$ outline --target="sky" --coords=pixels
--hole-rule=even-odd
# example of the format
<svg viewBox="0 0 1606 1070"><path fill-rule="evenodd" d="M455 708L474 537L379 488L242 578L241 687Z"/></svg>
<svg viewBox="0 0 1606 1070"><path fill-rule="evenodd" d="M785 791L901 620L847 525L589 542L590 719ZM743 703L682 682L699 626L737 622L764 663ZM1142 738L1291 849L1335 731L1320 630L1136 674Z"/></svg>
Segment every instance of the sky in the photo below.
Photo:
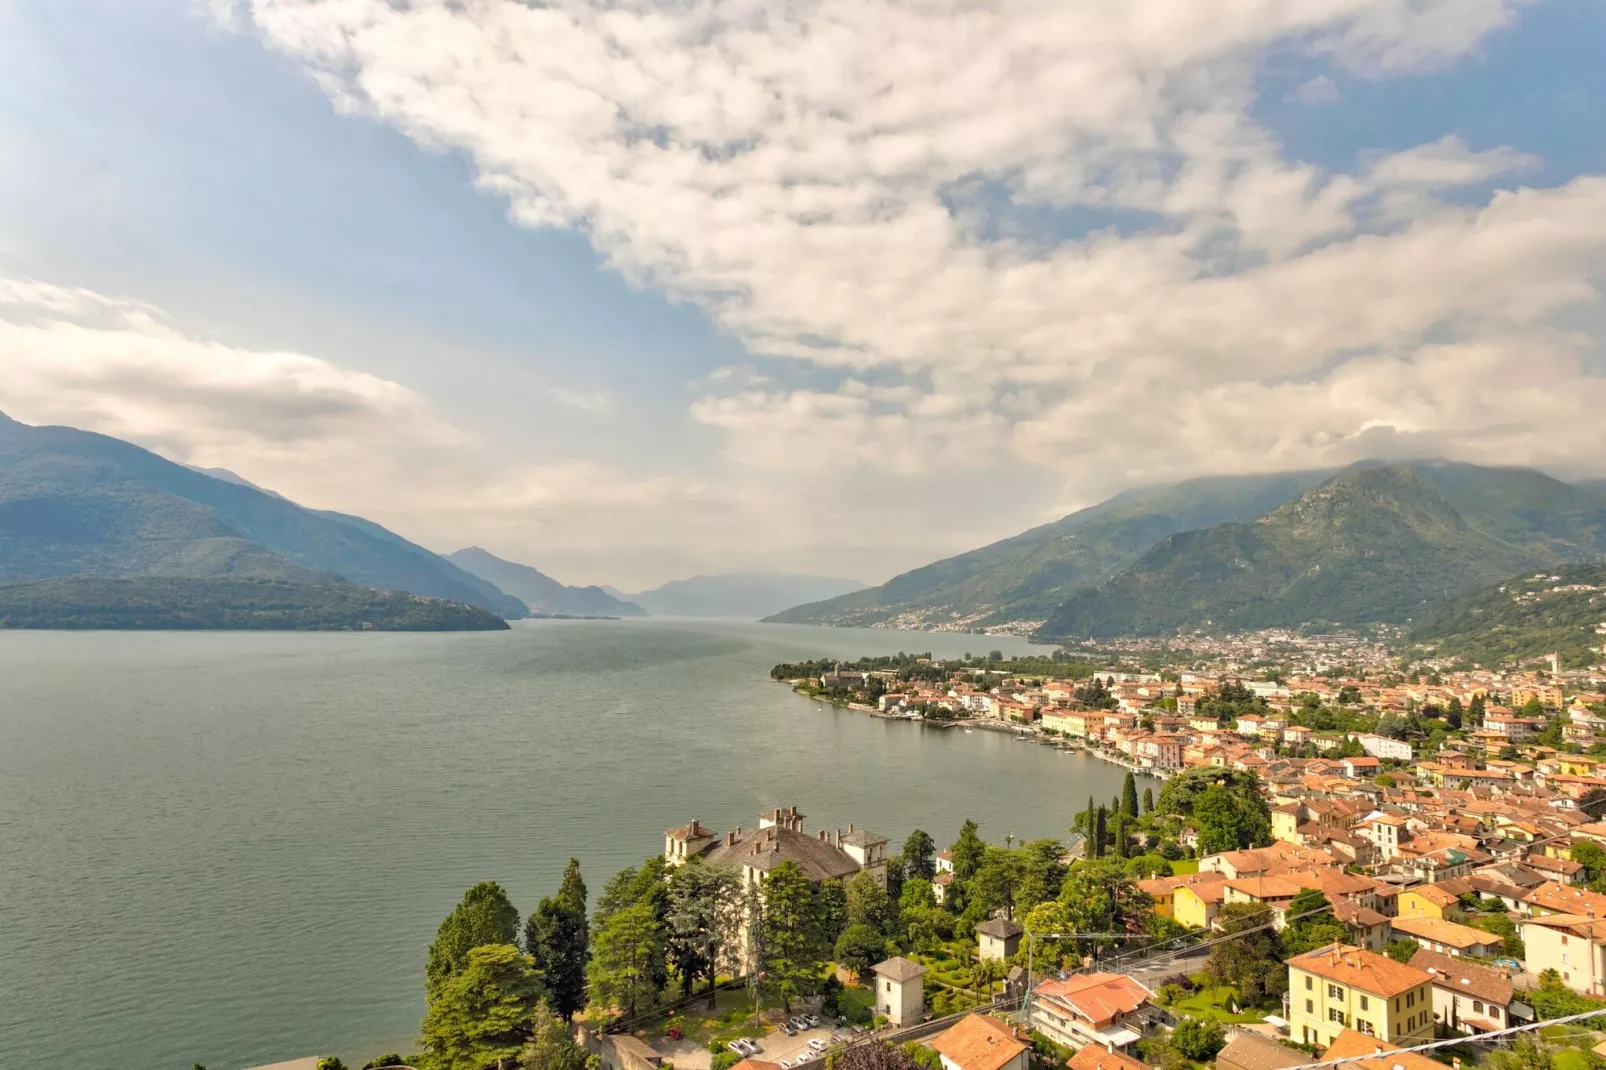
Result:
<svg viewBox="0 0 1606 1070"><path fill-rule="evenodd" d="M1133 485L1396 456L1536 465L1565 478L1606 474L1606 3L1580 0L546 0L0 0L0 412L122 436L184 463L223 467L310 506L361 513L441 552L475 543L564 579L634 589L698 572L771 568L872 581L1047 521Z"/></svg>

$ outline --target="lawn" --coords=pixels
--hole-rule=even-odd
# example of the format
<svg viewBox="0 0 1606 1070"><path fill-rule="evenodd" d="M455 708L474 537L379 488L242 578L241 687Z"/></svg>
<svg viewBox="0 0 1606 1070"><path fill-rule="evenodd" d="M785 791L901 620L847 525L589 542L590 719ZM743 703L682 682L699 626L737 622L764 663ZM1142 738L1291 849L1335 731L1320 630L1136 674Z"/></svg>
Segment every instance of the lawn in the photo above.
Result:
<svg viewBox="0 0 1606 1070"><path fill-rule="evenodd" d="M1229 986L1202 988L1166 1006L1172 1011L1198 1018L1212 1018L1224 1023L1242 1023L1263 1021L1266 1012L1250 1008L1234 1015L1230 1009L1236 993Z"/></svg>
<svg viewBox="0 0 1606 1070"><path fill-rule="evenodd" d="M1186 875L1193 874L1198 872L1199 862L1197 859L1179 859L1171 862L1173 875Z"/></svg>

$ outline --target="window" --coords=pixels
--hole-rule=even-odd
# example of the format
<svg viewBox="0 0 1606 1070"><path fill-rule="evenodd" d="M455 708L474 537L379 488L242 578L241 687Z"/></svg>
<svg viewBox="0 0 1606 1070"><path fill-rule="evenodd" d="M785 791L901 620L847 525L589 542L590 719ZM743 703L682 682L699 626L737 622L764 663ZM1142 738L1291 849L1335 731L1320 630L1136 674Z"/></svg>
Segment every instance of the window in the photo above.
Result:
<svg viewBox="0 0 1606 1070"><path fill-rule="evenodd" d="M1394 1004L1394 1009L1397 1014L1401 1009L1401 999L1396 996Z"/></svg>
<svg viewBox="0 0 1606 1070"><path fill-rule="evenodd" d="M888 981L885 986L886 991L889 995L891 993L893 988L892 983Z"/></svg>
<svg viewBox="0 0 1606 1070"><path fill-rule="evenodd" d="M1335 1022L1341 1025L1345 1024L1345 1016L1340 1008L1330 1008L1328 1016L1330 1021Z"/></svg>
<svg viewBox="0 0 1606 1070"><path fill-rule="evenodd" d="M1484 1007L1482 1002L1474 999L1473 1004L1473 1011L1477 1014L1482 1014L1484 1011Z"/></svg>
<svg viewBox="0 0 1606 1070"><path fill-rule="evenodd" d="M1498 1023L1501 1017L1501 1013L1500 1008L1492 1004L1487 1008L1491 1020Z"/></svg>
<svg viewBox="0 0 1606 1070"><path fill-rule="evenodd" d="M1343 989L1339 986L1329 983L1327 993L1329 998L1336 999L1343 999L1345 994Z"/></svg>
<svg viewBox="0 0 1606 1070"><path fill-rule="evenodd" d="M1363 995L1359 997L1359 1006L1360 1010L1364 1011L1369 1009L1368 998Z"/></svg>
<svg viewBox="0 0 1606 1070"><path fill-rule="evenodd" d="M1370 1036L1375 1036L1374 1028L1371 1023L1363 1019L1357 1018L1355 1022L1356 1029L1361 1033Z"/></svg>
<svg viewBox="0 0 1606 1070"><path fill-rule="evenodd" d="M1416 994L1414 990L1406 993L1406 1005L1408 1008L1414 1006Z"/></svg>
<svg viewBox="0 0 1606 1070"><path fill-rule="evenodd" d="M1313 978L1308 975L1305 978L1305 988L1310 991L1313 987Z"/></svg>
<svg viewBox="0 0 1606 1070"><path fill-rule="evenodd" d="M1305 1001L1306 1013L1310 1015L1314 1013L1313 1001L1308 999Z"/></svg>

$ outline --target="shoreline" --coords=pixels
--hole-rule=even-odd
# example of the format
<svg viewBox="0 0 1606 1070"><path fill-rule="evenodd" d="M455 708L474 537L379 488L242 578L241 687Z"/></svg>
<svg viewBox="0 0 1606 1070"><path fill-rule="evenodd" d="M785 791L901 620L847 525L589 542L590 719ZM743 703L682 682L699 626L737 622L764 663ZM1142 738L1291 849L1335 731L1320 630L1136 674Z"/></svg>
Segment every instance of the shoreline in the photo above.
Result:
<svg viewBox="0 0 1606 1070"><path fill-rule="evenodd" d="M796 680L780 681L789 686L794 694L833 708L853 710L882 720L906 722L943 730L960 728L1012 733L1017 738L1064 751L1076 751L1127 770L1138 776L1145 776L1163 782L1175 775L1172 771L1144 768L1124 757L1101 747L1090 746L1083 740L1071 741L1045 737L1039 727L1013 722L970 718L947 721L935 721L903 714L890 714L861 703L836 703L816 695L806 693L798 688Z"/></svg>

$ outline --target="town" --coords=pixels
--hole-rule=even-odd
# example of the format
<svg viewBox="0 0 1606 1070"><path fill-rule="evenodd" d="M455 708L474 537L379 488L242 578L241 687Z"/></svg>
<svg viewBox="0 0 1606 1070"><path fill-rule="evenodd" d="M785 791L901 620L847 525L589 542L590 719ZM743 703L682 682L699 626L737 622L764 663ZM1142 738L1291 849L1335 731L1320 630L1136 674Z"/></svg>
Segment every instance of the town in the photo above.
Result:
<svg viewBox="0 0 1606 1070"><path fill-rule="evenodd" d="M802 693L874 716L918 720L926 729L994 728L1126 766L1121 793L1089 801L1061 838L991 843L968 821L945 850L918 828L899 845L864 826L812 829L797 805L778 806L726 831L689 819L665 832L662 853L614 875L591 903L577 862L524 921L498 884L477 884L442 925L429 954L421 1054L381 1056L367 1066L535 1066L560 1070L791 1070L817 1063L838 1070L1024 1070L1028 1068L1285 1070L1343 1058L1370 1070L1485 1065L1498 1070L1588 1070L1606 1057L1606 677L1556 664L1503 673L1465 666L1356 665L1356 647L1323 643L1344 660L1330 667L1294 642L1300 665L1232 675L1181 663L1160 667L990 655L944 661L922 654L778 665L771 674Z"/></svg>

